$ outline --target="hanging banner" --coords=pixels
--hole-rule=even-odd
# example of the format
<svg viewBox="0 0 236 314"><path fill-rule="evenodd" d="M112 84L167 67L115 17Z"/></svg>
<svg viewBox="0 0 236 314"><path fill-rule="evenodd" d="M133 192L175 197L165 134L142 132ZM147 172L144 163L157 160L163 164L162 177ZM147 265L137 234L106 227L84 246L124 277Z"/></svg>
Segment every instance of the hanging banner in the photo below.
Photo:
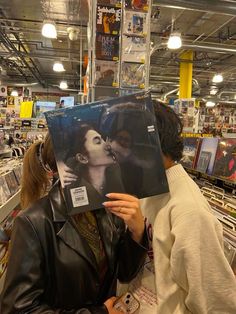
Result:
<svg viewBox="0 0 236 314"><path fill-rule="evenodd" d="M20 118L31 118L32 116L33 105L33 101L28 101L24 102L21 102L20 111Z"/></svg>

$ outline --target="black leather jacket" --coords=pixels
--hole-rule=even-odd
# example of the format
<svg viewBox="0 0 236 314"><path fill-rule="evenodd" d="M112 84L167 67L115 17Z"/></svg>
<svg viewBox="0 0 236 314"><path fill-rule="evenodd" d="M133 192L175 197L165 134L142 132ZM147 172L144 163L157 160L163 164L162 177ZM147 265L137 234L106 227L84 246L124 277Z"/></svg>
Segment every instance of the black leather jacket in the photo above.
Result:
<svg viewBox="0 0 236 314"><path fill-rule="evenodd" d="M47 196L41 199L30 208L24 211L16 218L13 230L8 268L2 297L0 314L31 313L75 313L79 314L100 313L107 313L107 309L102 303L107 299L115 294L117 277L121 282L126 282L132 279L142 267L148 246L146 232L144 234L142 246L133 241L122 220L110 214L103 209L95 211L108 262L108 270L104 282L100 282L97 262L86 241L82 238L66 212L66 207L58 185L56 184Z"/></svg>

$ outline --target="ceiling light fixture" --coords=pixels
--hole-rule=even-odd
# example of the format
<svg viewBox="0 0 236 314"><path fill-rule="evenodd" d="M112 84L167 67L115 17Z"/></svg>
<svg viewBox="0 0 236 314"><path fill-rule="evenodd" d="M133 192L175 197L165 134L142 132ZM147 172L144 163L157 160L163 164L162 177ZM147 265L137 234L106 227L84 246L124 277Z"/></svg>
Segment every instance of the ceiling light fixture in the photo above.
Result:
<svg viewBox="0 0 236 314"><path fill-rule="evenodd" d="M167 43L167 47L170 49L179 49L182 45L182 43L181 34L177 32L172 32L170 35L170 36Z"/></svg>
<svg viewBox="0 0 236 314"><path fill-rule="evenodd" d="M18 97L18 91L16 90L12 90L11 95L11 96Z"/></svg>
<svg viewBox="0 0 236 314"><path fill-rule="evenodd" d="M223 80L223 76L220 74L215 74L212 80L213 83L221 83Z"/></svg>
<svg viewBox="0 0 236 314"><path fill-rule="evenodd" d="M44 21L42 29L42 35L47 38L49 38L56 39L57 37L57 32L56 27L54 23L50 21Z"/></svg>
<svg viewBox="0 0 236 314"><path fill-rule="evenodd" d="M214 107L215 106L215 102L211 101L207 101L206 103L206 107Z"/></svg>
<svg viewBox="0 0 236 314"><path fill-rule="evenodd" d="M60 84L60 89L67 89L68 87L67 81L61 81Z"/></svg>
<svg viewBox="0 0 236 314"><path fill-rule="evenodd" d="M60 62L55 62L53 66L53 70L56 72L61 72L65 71L63 64Z"/></svg>

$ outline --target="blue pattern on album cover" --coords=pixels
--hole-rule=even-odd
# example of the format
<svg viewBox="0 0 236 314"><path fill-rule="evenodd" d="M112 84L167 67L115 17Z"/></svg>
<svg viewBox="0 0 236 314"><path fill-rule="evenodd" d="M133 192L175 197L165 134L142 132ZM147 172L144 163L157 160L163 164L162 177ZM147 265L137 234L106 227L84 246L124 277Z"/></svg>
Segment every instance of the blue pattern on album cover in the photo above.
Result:
<svg viewBox="0 0 236 314"><path fill-rule="evenodd" d="M45 113L53 143L59 174L70 214L101 208L103 203L106 199L105 195L110 192L117 192L135 195L139 198L143 198L168 192L168 185L163 164L155 117L150 94L143 92L108 100L98 101L94 103L61 109ZM68 173L75 175L75 180L68 180Z"/></svg>

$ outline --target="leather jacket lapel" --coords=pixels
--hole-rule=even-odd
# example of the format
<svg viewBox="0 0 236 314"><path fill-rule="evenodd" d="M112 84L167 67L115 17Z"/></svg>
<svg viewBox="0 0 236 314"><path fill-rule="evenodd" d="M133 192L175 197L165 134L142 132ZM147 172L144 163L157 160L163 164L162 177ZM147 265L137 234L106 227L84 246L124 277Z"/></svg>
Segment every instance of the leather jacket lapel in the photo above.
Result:
<svg viewBox="0 0 236 314"><path fill-rule="evenodd" d="M67 245L88 261L95 271L98 275L98 266L94 255L86 242L76 229L76 227L73 223L71 218L68 214L67 207L62 194L60 188L59 182L56 182L52 188L49 193L49 197L51 205L53 220L54 223L62 223L62 227L57 231L57 236Z"/></svg>

